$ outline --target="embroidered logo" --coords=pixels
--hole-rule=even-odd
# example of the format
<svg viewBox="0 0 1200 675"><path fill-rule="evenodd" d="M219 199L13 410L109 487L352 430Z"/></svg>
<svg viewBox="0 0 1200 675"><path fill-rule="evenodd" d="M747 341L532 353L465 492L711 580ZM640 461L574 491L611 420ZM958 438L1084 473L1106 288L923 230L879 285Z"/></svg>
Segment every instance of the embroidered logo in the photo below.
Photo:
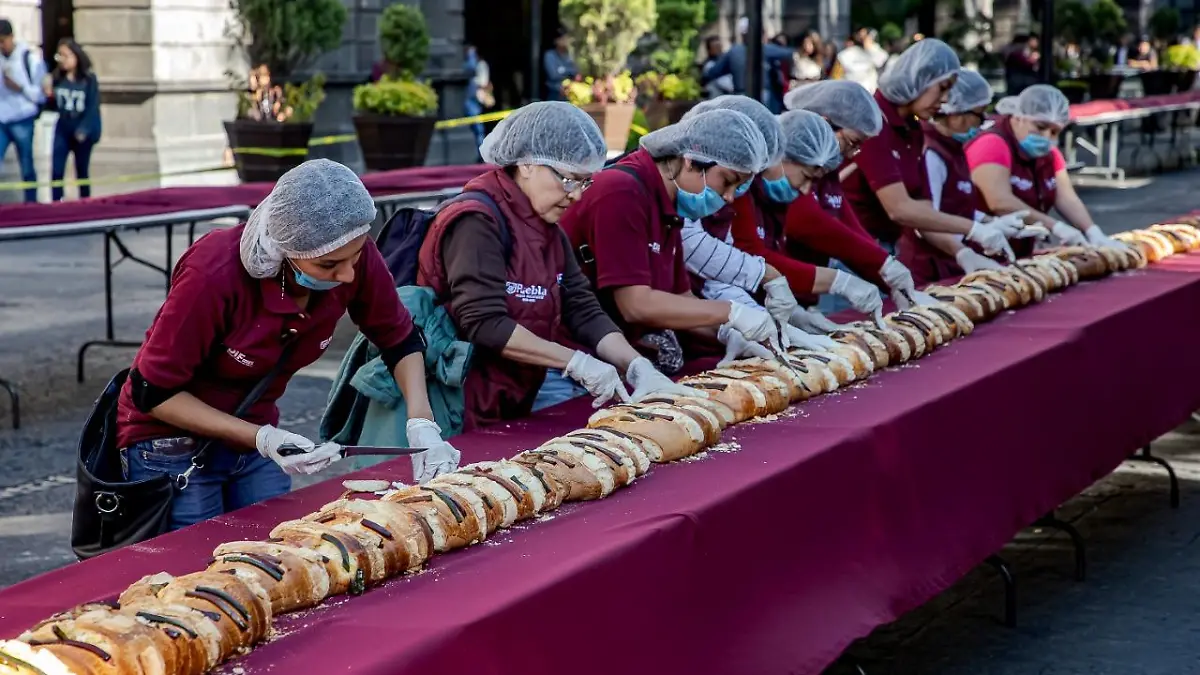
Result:
<svg viewBox="0 0 1200 675"><path fill-rule="evenodd" d="M648 245L651 251L656 254L661 254L661 245L657 242L652 242Z"/></svg>
<svg viewBox="0 0 1200 675"><path fill-rule="evenodd" d="M518 297L522 302L531 303L537 302L546 298L548 293L547 289L539 285L526 286L519 282L508 281L506 284L506 291L508 295L512 295Z"/></svg>
<svg viewBox="0 0 1200 675"><path fill-rule="evenodd" d="M227 348L227 354L233 358L238 363L246 367L254 367L255 362L247 357L244 353L232 348Z"/></svg>
<svg viewBox="0 0 1200 675"><path fill-rule="evenodd" d="M827 194L825 197L825 203L830 209L839 210L842 208L843 196L839 194Z"/></svg>
<svg viewBox="0 0 1200 675"><path fill-rule="evenodd" d="M1014 186L1023 191L1031 190L1034 186L1033 182L1027 179L1015 176L1010 176L1010 183Z"/></svg>
<svg viewBox="0 0 1200 675"><path fill-rule="evenodd" d="M561 286L563 282L563 273L558 273L556 277L556 283Z"/></svg>
<svg viewBox="0 0 1200 675"><path fill-rule="evenodd" d="M957 182L957 187L959 191L965 194L971 194L973 191L973 186L972 182L968 180L967 180Z"/></svg>
<svg viewBox="0 0 1200 675"><path fill-rule="evenodd" d="M897 160L901 160L901 156L898 150L893 149L892 152L893 157Z"/></svg>
<svg viewBox="0 0 1200 675"><path fill-rule="evenodd" d="M1056 190L1057 184L1056 177L1051 177L1045 180L1045 188L1048 190Z"/></svg>
<svg viewBox="0 0 1200 675"><path fill-rule="evenodd" d="M331 343L333 338L333 334L330 337L322 341L319 346L323 352Z"/></svg>
<svg viewBox="0 0 1200 675"><path fill-rule="evenodd" d="M766 233L764 227L758 225L757 229L757 233L760 238L765 240L766 238Z"/></svg>

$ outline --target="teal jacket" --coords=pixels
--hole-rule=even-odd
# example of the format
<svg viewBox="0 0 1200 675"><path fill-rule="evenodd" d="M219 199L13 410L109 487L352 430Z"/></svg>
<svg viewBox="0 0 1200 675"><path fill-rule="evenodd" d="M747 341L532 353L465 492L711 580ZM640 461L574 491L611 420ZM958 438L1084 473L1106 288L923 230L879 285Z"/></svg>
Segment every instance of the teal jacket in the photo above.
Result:
<svg viewBox="0 0 1200 675"><path fill-rule="evenodd" d="M346 445L407 446L407 406L396 382L379 355L379 350L360 333L355 339L342 361L320 423L320 439ZM425 361L428 394L435 419L445 439L462 432L464 419L464 401L463 386L472 353L472 345L458 339L455 327L446 309L435 304L433 290L420 286L406 286L396 289L400 299L411 315L415 326L423 331L426 340ZM359 462L360 467L383 460Z"/></svg>

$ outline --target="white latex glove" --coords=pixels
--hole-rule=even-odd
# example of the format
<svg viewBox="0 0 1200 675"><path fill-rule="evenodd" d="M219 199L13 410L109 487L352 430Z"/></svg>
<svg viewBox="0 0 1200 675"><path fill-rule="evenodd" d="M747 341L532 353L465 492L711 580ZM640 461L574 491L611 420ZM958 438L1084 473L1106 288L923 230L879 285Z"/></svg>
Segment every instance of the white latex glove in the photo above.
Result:
<svg viewBox="0 0 1200 675"><path fill-rule="evenodd" d="M1039 224L1026 226L1013 237L1018 239L1035 238L1042 240L1046 240L1050 238L1051 234L1050 230Z"/></svg>
<svg viewBox="0 0 1200 675"><path fill-rule="evenodd" d="M748 340L738 331L729 324L723 324L718 331L718 340L726 346L726 353L719 365L724 365L732 361L743 358L759 357L765 359L775 359L771 351L762 345Z"/></svg>
<svg viewBox="0 0 1200 675"><path fill-rule="evenodd" d="M1087 237L1078 229L1068 224L1058 220L1051 228L1051 233L1065 246L1086 246L1089 242Z"/></svg>
<svg viewBox="0 0 1200 675"><path fill-rule="evenodd" d="M912 291L915 287L914 281L909 269L893 257L888 256L884 264L880 269L880 274L884 282L894 291Z"/></svg>
<svg viewBox="0 0 1200 675"><path fill-rule="evenodd" d="M1008 242L1007 238L1001 230L985 223L976 222L967 235L965 239L979 244L987 255L997 255L1002 254L1011 262L1015 261L1015 256Z"/></svg>
<svg viewBox="0 0 1200 675"><path fill-rule="evenodd" d="M994 260L982 255L967 247L964 247L955 254L955 258L959 266L968 274L982 270L1002 269L1004 266Z"/></svg>
<svg viewBox="0 0 1200 675"><path fill-rule="evenodd" d="M825 335L810 334L793 326L788 324L784 324L782 329L790 342L791 346L801 349L815 351L827 351L837 346L838 343Z"/></svg>
<svg viewBox="0 0 1200 675"><path fill-rule="evenodd" d="M797 307L792 314L789 321L790 325L794 326L808 333L821 335L843 329L841 325L829 319L815 307L807 309Z"/></svg>
<svg viewBox="0 0 1200 675"><path fill-rule="evenodd" d="M781 276L761 285L765 293L764 306L770 316L780 323L788 323L791 313L798 305L797 301L791 290L786 277Z"/></svg>
<svg viewBox="0 0 1200 675"><path fill-rule="evenodd" d="M1125 246L1120 242L1112 239L1105 235L1101 229L1097 226L1093 226L1085 232L1086 240L1095 247L1122 248Z"/></svg>
<svg viewBox="0 0 1200 675"><path fill-rule="evenodd" d="M597 409L615 398L624 403L629 400L628 393L616 368L610 364L595 358L581 351L576 351L564 370L563 373L580 384L594 397L593 407Z"/></svg>
<svg viewBox="0 0 1200 675"><path fill-rule="evenodd" d="M727 325L739 333L747 340L754 342L777 341L777 324L770 314L762 310L732 301Z"/></svg>
<svg viewBox="0 0 1200 675"><path fill-rule="evenodd" d="M987 225L997 228L1008 238L1016 237L1021 230L1025 227L1025 217L1029 214L1029 210L1023 210L996 217L991 220L987 221Z"/></svg>
<svg viewBox="0 0 1200 675"><path fill-rule="evenodd" d="M441 438L441 429L435 422L422 418L412 418L407 421L406 427L407 437L410 447L425 448L424 452L411 455L414 480L418 483L424 483L439 475L454 471L458 468L461 457L461 453Z"/></svg>
<svg viewBox="0 0 1200 675"><path fill-rule="evenodd" d="M844 297L856 310L865 314L874 314L881 311L883 302L878 288L873 284L843 271L837 271L831 290L832 293Z"/></svg>
<svg viewBox="0 0 1200 675"><path fill-rule="evenodd" d="M919 291L914 290L909 294L914 304L918 306L938 306L943 303L930 295Z"/></svg>
<svg viewBox="0 0 1200 675"><path fill-rule="evenodd" d="M666 394L702 398L707 398L707 394L701 390L696 389L674 382L656 368L650 360L645 357L639 357L632 362L627 370L626 379L635 388L629 401L637 403L652 396Z"/></svg>
<svg viewBox="0 0 1200 675"><path fill-rule="evenodd" d="M256 446L260 455L273 461L287 474L304 474L315 473L329 464L326 450L320 455L314 454L316 449L314 442L303 436L282 430L270 425L264 425L256 432ZM283 446L294 446L302 451L296 454L284 455L279 453Z"/></svg>

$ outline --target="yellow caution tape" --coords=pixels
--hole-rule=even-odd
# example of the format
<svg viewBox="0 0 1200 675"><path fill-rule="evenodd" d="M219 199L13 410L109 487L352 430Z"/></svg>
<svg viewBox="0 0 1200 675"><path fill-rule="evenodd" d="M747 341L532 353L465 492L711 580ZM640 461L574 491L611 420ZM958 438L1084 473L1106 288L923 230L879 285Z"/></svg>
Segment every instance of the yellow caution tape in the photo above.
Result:
<svg viewBox="0 0 1200 675"><path fill-rule="evenodd" d="M639 136L644 136L650 132L646 129L636 124L631 124L630 129Z"/></svg>
<svg viewBox="0 0 1200 675"><path fill-rule="evenodd" d="M68 185L90 186L139 182L155 180L161 178L233 170L233 166L216 166L212 167L178 171L122 175L80 180L68 179L54 181L34 182L0 182L0 190L16 190L41 187L64 187Z"/></svg>

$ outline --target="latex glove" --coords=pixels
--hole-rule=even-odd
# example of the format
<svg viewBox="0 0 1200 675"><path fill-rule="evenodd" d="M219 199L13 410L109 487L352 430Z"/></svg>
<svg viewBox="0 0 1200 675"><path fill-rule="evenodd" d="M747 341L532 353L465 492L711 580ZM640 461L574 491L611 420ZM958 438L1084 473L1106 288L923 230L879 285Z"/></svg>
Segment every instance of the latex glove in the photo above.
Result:
<svg viewBox="0 0 1200 675"><path fill-rule="evenodd" d="M323 452L321 456L313 455L316 448L314 442L303 436L282 430L270 425L264 425L256 432L256 447L260 455L273 461L288 475L314 473L330 463ZM286 456L279 453L283 446L295 446L303 452ZM321 466L311 471L311 466Z"/></svg>
<svg viewBox="0 0 1200 675"><path fill-rule="evenodd" d="M794 326L808 333L820 335L843 329L841 325L829 319L815 307L807 309L797 307L793 312L789 321L790 325Z"/></svg>
<svg viewBox="0 0 1200 675"><path fill-rule="evenodd" d="M1008 242L1007 238L1001 230L985 223L976 222L967 235L965 239L979 244L987 255L1004 255L1010 263L1015 261L1015 256Z"/></svg>
<svg viewBox="0 0 1200 675"><path fill-rule="evenodd" d="M987 225L998 229L1008 238L1016 237L1021 230L1025 227L1025 218L1029 213L1028 209L996 217L991 220L987 221Z"/></svg>
<svg viewBox="0 0 1200 675"><path fill-rule="evenodd" d="M942 302L930 295L919 291L914 290L909 294L914 304L918 306L938 306L942 304Z"/></svg>
<svg viewBox="0 0 1200 675"><path fill-rule="evenodd" d="M1018 239L1035 238L1042 240L1046 240L1050 238L1051 232L1042 225L1028 225L1013 236Z"/></svg>
<svg viewBox="0 0 1200 675"><path fill-rule="evenodd" d="M628 393L616 368L610 364L595 358L581 351L576 351L564 370L564 374L579 383L594 397L593 407L598 408L616 398L623 402L629 401Z"/></svg>
<svg viewBox="0 0 1200 675"><path fill-rule="evenodd" d="M754 342L777 341L777 324L770 314L762 310L732 301L727 324L732 329L738 332L747 340Z"/></svg>
<svg viewBox="0 0 1200 675"><path fill-rule="evenodd" d="M654 367L653 363L645 357L639 357L632 362L627 370L626 379L635 388L629 400L636 403L655 395L667 394L701 398L707 398L707 394L701 390L696 389L674 382Z"/></svg>
<svg viewBox="0 0 1200 675"><path fill-rule="evenodd" d="M1004 266L994 260L979 254L970 248L964 247L955 254L955 258L959 266L968 274L982 270L1002 269Z"/></svg>
<svg viewBox="0 0 1200 675"><path fill-rule="evenodd" d="M738 331L729 324L723 324L718 331L718 340L726 346L725 356L719 364L722 366L732 361L743 358L759 357L765 359L775 359L771 351L762 345L748 340Z"/></svg>
<svg viewBox="0 0 1200 675"><path fill-rule="evenodd" d="M792 346L801 349L815 351L827 351L837 346L838 343L825 335L820 335L810 334L791 325L785 324L783 330L789 341Z"/></svg>
<svg viewBox="0 0 1200 675"><path fill-rule="evenodd" d="M410 446L416 448L425 448L424 452L411 455L414 480L418 483L424 483L439 475L455 471L458 467L462 454L450 444L442 439L440 427L433 421L422 418L410 418L406 425L407 438Z"/></svg>
<svg viewBox="0 0 1200 675"><path fill-rule="evenodd" d="M1112 239L1105 235L1101 229L1097 226L1093 226L1085 232L1086 240L1095 247L1122 248L1125 246L1120 242Z"/></svg>
<svg viewBox="0 0 1200 675"><path fill-rule="evenodd" d="M914 280L909 269L893 257L888 256L884 264L880 269L880 274L884 282L894 291L909 291L915 288Z"/></svg>
<svg viewBox="0 0 1200 675"><path fill-rule="evenodd" d="M791 312L799 305L790 288L786 277L781 276L761 285L765 293L764 306L770 316L780 323L787 323L790 318Z"/></svg>
<svg viewBox="0 0 1200 675"><path fill-rule="evenodd" d="M856 310L865 314L874 314L881 311L883 302L880 292L876 286L864 280L843 271L838 271L830 291L847 299Z"/></svg>
<svg viewBox="0 0 1200 675"><path fill-rule="evenodd" d="M1051 228L1051 233L1065 246L1086 246L1089 242L1087 237L1079 230L1068 224L1058 220Z"/></svg>

